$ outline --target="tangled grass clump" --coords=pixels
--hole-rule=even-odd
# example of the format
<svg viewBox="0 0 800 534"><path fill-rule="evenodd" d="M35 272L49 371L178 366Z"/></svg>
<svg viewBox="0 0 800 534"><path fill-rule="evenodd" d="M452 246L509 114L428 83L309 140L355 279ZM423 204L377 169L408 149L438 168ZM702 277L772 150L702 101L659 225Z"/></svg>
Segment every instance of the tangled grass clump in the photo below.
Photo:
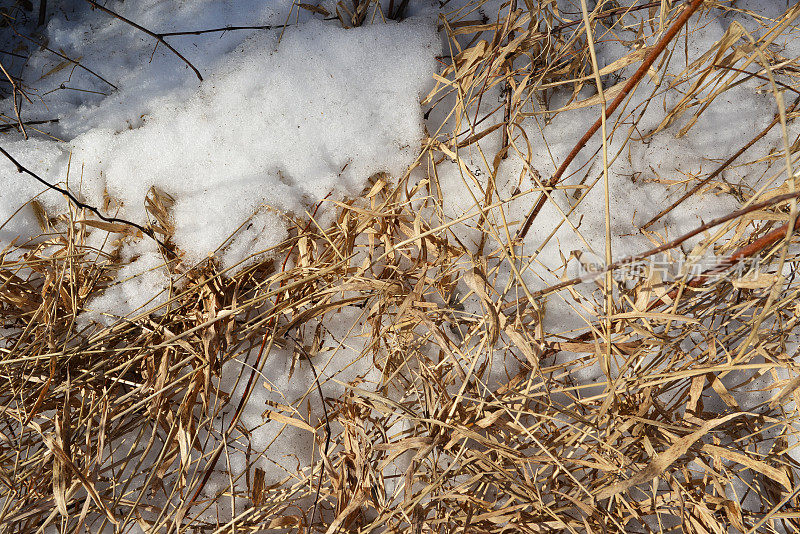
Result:
<svg viewBox="0 0 800 534"><path fill-rule="evenodd" d="M650 275L621 281L613 275L638 258L619 258L590 282L558 275L559 283L532 288L525 271L539 252L515 239L526 221L507 219L503 208L522 199L532 208L567 190L580 214L586 179L538 181L537 186L501 199L494 181L501 162L523 145L533 102L552 115L600 103L577 100L585 83L602 82L586 28L617 27L630 15L662 37L688 7L664 1L623 7L604 1L582 19L568 18L552 2L507 1L495 21L483 18L480 0L439 17L451 50L424 107L447 119L425 139L415 166L402 177L375 176L361 198L320 203L330 225L317 225L316 210L290 223L290 239L231 274L222 272L211 261L195 266L181 265L179 251L163 253L174 282L165 303L101 328L80 320L89 303L114 282L121 256L88 246L88 232L113 229L123 241L146 237L134 227L113 226L78 208L54 217L36 207L43 235L0 251L0 532L97 532L137 525L146 532L259 532L275 528L301 532L793 532L800 528L797 444L800 371L796 357L799 310L795 227L797 180L784 176L771 187L741 195L742 210L701 227L701 246L729 259L696 274L686 270L669 281ZM796 144L786 133L797 112L776 91L796 92L798 64L767 46L779 33L795 31L796 4L776 20L759 20L773 30L756 39L744 32L712 47L716 61L699 60L662 84L681 94L669 116L704 110L699 91L711 79L724 92L743 74L776 92L779 112L766 130L707 174L668 185L683 194L659 219L689 198L716 195L724 168L769 160L796 165ZM263 385L271 350L291 352L295 369L311 368L318 378L306 394L284 405L268 406L263 418L309 433L316 445L312 460L274 482L257 463L241 413L255 389ZM364 341L358 359L370 362L381 376L374 388L357 380L344 384L341 396L318 399L330 378L320 378L326 343L343 337L325 323L345 307L361 308L360 330L346 334ZM498 153L484 156L486 184L471 210L452 218L437 170L444 164L460 165L468 179L481 183L462 155L495 131L503 135ZM169 197L151 191L149 232L170 246ZM381 19L379 2L341 3L338 18L347 25ZM648 142L629 133L644 116L625 109L594 129L620 133L630 144ZM575 307L587 320L582 330L561 331L546 320L556 306ZM784 152L762 153L757 143L771 128L783 128ZM686 236L659 237L651 251L679 256ZM758 259L757 272L732 277L732 259ZM548 99L566 86L574 99L560 109L549 109ZM616 66L644 60L645 37ZM229 457L243 451L248 462L237 480ZM654 80L667 69L660 55L645 72ZM483 96L502 86L502 101L486 104ZM680 45L671 37L663 41L665 57ZM232 386L221 378L230 368L240 369ZM590 370L600 369L600 381L584 380ZM393 2L390 13L402 12L407 2Z"/></svg>

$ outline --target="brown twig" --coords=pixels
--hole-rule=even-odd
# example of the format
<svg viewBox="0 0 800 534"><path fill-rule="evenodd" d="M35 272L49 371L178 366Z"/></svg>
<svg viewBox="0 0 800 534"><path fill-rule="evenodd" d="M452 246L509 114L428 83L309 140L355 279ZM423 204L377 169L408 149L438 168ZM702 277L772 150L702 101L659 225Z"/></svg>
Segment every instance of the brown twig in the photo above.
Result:
<svg viewBox="0 0 800 534"><path fill-rule="evenodd" d="M100 75L82 64L78 61L71 58L57 51L50 48L33 38L20 33L12 26L12 31L18 36L35 44L45 50L56 55L93 75L114 89L118 89L117 86L110 82Z"/></svg>
<svg viewBox="0 0 800 534"><path fill-rule="evenodd" d="M619 14L626 14L632 12L660 6L663 3L659 0L639 5L638 6L613 8L599 13L594 17L594 20L605 18ZM556 32L561 30L579 25L583 22L580 18L573 21L555 26L552 31Z"/></svg>
<svg viewBox="0 0 800 534"><path fill-rule="evenodd" d="M25 125L37 125L54 123L58 123L60 119L50 119L48 120L36 120L26 121L22 123ZM14 129L20 129L20 125L17 123L8 124L0 125L0 132L9 130Z"/></svg>
<svg viewBox="0 0 800 534"><path fill-rule="evenodd" d="M96 208L81 201L66 189L52 184L48 182L21 164L2 147L0 147L0 152L16 166L17 172L29 175L48 188L56 191L67 197L76 207L87 210L93 213L100 219L106 222L123 224L135 228L155 241L164 249L174 256L176 254L164 243L158 239L153 231L134 222L125 219L114 217L108 217L104 215Z"/></svg>
<svg viewBox="0 0 800 534"><path fill-rule="evenodd" d="M717 176L720 174L746 151L767 134L779 121L780 116L776 114L771 123L749 142L745 145L729 158L707 177L699 182L677 200L668 207L661 211L642 226L641 229L647 229L661 218L693 195ZM800 102L800 96L787 111L788 114L793 111Z"/></svg>
<svg viewBox="0 0 800 534"><path fill-rule="evenodd" d="M617 97L607 106L605 115L607 119L612 114L627 96L630 91L638 84L661 53L688 21L691 16L702 4L704 0L693 0L681 13L665 34L653 48L637 70L624 86ZM602 122L602 116L587 131L574 147L545 186L550 188L556 185L560 180L567 168L601 126ZM522 226L516 236L517 241L523 240L532 223L546 202L547 195L542 193L533 208L526 217Z"/></svg>
<svg viewBox="0 0 800 534"><path fill-rule="evenodd" d="M27 56L3 50L0 50L0 54L8 55L14 57L25 59L27 59Z"/></svg>
<svg viewBox="0 0 800 534"><path fill-rule="evenodd" d="M573 278L530 294L535 298L559 291L563 289L592 279L599 275L642 260L654 255L674 248L709 229L752 212L800 197L800 192L779 195L762 202L754 204L708 222L685 234L662 245L636 255L626 257L610 264L602 270L591 274ZM786 227L783 231L785 236Z"/></svg>
<svg viewBox="0 0 800 534"><path fill-rule="evenodd" d="M0 61L0 69L12 86L13 104L18 126L25 139L29 138L26 131L25 132L24 124L21 118L20 112L21 102L17 102L17 95L19 94L30 102L32 102L18 86L12 77Z"/></svg>
<svg viewBox="0 0 800 534"><path fill-rule="evenodd" d="M756 78L768 82L772 81L768 77L742 69L730 66L718 64L714 64L713 67L733 71L748 75L736 82L739 83L745 81L751 78ZM794 93L800 95L800 90L778 80L774 80L776 85Z"/></svg>
<svg viewBox="0 0 800 534"><path fill-rule="evenodd" d="M90 4L96 8L113 16L152 37L165 46L190 67L194 72L201 82L203 78L198 69L187 59L179 52L168 43L161 36L134 22L103 6L92 0L85 0Z"/></svg>
<svg viewBox="0 0 800 534"><path fill-rule="evenodd" d="M289 26L285 24L279 25L247 26L229 26L211 29L190 31L166 32L155 34L161 37L189 35L200 35L210 33L244 30L262 30L283 29Z"/></svg>

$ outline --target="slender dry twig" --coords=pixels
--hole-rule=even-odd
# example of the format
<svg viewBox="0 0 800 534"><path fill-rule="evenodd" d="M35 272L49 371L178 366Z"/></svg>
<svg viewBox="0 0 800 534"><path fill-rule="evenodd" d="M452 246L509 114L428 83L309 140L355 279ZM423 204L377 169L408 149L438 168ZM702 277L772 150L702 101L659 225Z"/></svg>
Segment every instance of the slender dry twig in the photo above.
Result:
<svg viewBox="0 0 800 534"><path fill-rule="evenodd" d="M58 123L60 119L48 119L46 120L38 120L24 121L22 125L27 125L31 126L36 125ZM16 129L20 130L20 125L16 123L11 124L6 124L0 125L0 131L7 131L12 129Z"/></svg>
<svg viewBox="0 0 800 534"><path fill-rule="evenodd" d="M17 125L20 131L26 140L28 136L25 130L23 122L20 115L20 110L21 102L16 101L18 93L22 97L31 102L27 96L17 85L12 77L0 61L0 69L6 77L12 87L13 106L17 121Z"/></svg>
<svg viewBox="0 0 800 534"><path fill-rule="evenodd" d="M171 36L192 35L201 35L211 33L245 30L264 30L283 29L287 27L287 25L263 25L259 26L229 26L218 28L201 30L185 31L167 32L157 33L156 35L162 38Z"/></svg>
<svg viewBox="0 0 800 534"><path fill-rule="evenodd" d="M648 221L641 227L644 231L665 215L673 210L695 194L711 181L719 175L745 152L756 143L768 134L768 133L779 121L780 117L777 113L772 121L763 130L724 162L708 176L696 184L683 195L669 206L662 210ZM787 113L791 113L800 103L800 97L787 109Z"/></svg>
<svg viewBox="0 0 800 534"><path fill-rule="evenodd" d="M22 34L15 29L12 24L11 28L17 36L28 41L82 69L89 73L116 90L118 87L101 76L78 61L71 58L60 52L50 48L41 42L29 36Z"/></svg>
<svg viewBox="0 0 800 534"><path fill-rule="evenodd" d="M165 250L169 253L174 255L174 252L164 243L159 239L151 229L143 227L137 223L125 219L114 217L108 217L102 214L98 209L79 200L76 196L66 189L52 184L48 182L21 164L3 148L0 146L0 151L16 168L17 172L27 174L48 188L58 192L68 198L70 202L78 208L88 210L103 221L111 223L118 223L126 225L136 229L155 241Z"/></svg>
<svg viewBox="0 0 800 534"><path fill-rule="evenodd" d="M134 22L103 6L92 0L85 0L94 7L101 10L135 28L152 37L165 46L192 69L200 81L204 80L198 69L178 51L165 41L163 37Z"/></svg>
<svg viewBox="0 0 800 534"><path fill-rule="evenodd" d="M629 79L616 98L606 108L605 117L609 117L623 101L631 90L636 86L666 47L677 35L692 15L702 4L704 0L692 0L691 4L687 5L665 34L652 49L637 70ZM601 126L604 118L601 117L590 127L570 152L553 175L546 184L547 188L557 185L567 168ZM520 241L526 236L531 225L546 202L546 195L542 194L526 217L516 236L515 240Z"/></svg>

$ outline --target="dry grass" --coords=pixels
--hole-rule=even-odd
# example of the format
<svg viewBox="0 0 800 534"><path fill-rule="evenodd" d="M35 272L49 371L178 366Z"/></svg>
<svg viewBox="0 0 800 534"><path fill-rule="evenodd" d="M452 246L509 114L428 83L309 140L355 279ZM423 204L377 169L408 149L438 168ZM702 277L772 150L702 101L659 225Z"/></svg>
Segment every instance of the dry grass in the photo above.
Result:
<svg viewBox="0 0 800 534"><path fill-rule="evenodd" d="M86 224L80 211L53 218L41 212L43 239L6 249L0 257L0 309L5 335L0 357L0 531L33 533L48 525L61 532L97 532L138 523L147 532L373 531L448 532L791 532L800 529L798 466L790 451L797 443L800 370L789 348L799 315L796 247L790 246L796 210L792 196L753 212L745 207L796 190L784 175L762 191L742 192L743 215L709 229L702 245L723 254L761 258L758 279L683 275L670 283L646 276L623 283L608 275L589 288L574 281L552 288L527 286L525 272L535 253L512 240L522 222L507 220L492 182L499 163L525 143L523 124L533 100L546 109L552 92L566 87L575 92L599 79L581 17L565 20L550 2L510 1L497 20L483 20L475 4L441 16L442 29L451 37L452 55L444 58L438 85L423 103L450 116L450 130L430 131L414 170L401 177L374 176L364 197L325 205L336 214L330 227L295 219L291 238L259 261L229 276L206 264L189 270L165 253L165 263L183 285L172 290L168 304L97 331L81 331L76 317L112 281L119 259L85 246ZM244 479L207 494L208 473L225 473L230 450L249 451L241 401L219 386L222 367L244 361L239 380L249 395L262 382L271 349L293 350L298 367L322 365L326 328L307 328L347 306L362 306L367 343L361 357L374 361L383 377L377 389L352 382L340 398L327 398L321 411L315 387L291 406L274 406L264 417L313 432L318 446L311 465L270 484L251 457ZM681 114L702 115L701 87L714 87L716 98L743 77L738 68L756 72L768 91L795 84L798 64L765 44L798 14L795 5L779 20L762 22L777 30L754 42L737 28L705 58L662 80L658 91L680 91L683 97L662 126ZM447 217L435 169L498 129L505 129L501 152L484 155L486 183L472 211L457 219ZM785 129L784 153L753 153L721 165L750 165L767 158L794 164L796 144L785 132L795 113L791 105L770 126ZM581 331L548 331L544 317L554 306L575 306L580 301L588 323ZM665 29L685 6L656 2L635 12L645 25ZM481 100L490 88L507 84L506 99L491 112L505 119L489 127ZM154 191L150 208L158 234L169 236L169 200ZM711 197L723 188L712 171L676 188ZM624 108L602 128L622 135L646 110ZM367 1L337 15L353 24L383 16ZM601 164L570 180L603 187ZM619 8L609 3L586 18L621 21ZM466 246L454 228L469 228L480 236L479 247ZM742 409L739 398L758 390L765 400ZM602 369L602 381L588 384L579 377L590 368ZM643 60L637 44L616 66ZM542 190L518 192L533 207ZM618 95L624 81L603 90L607 101ZM469 299L479 301L482 313L464 311ZM681 49L678 40L667 43L665 56ZM579 214L585 195L578 194L573 209ZM391 474L390 465L405 465L403 473ZM475 180L475 170L464 167L466 180ZM651 78L666 67L659 58ZM601 103L598 97L571 107ZM515 370L504 375L498 361Z"/></svg>

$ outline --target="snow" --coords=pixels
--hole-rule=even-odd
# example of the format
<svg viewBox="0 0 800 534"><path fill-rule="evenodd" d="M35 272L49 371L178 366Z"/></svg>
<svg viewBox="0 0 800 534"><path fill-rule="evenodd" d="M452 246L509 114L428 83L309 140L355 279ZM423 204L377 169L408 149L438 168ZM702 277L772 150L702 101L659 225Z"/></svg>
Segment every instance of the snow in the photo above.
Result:
<svg viewBox="0 0 800 534"><path fill-rule="evenodd" d="M5 146L26 167L55 183L70 174L72 191L78 190L87 204L102 205L106 193L122 203L115 216L146 224L145 198L152 187L176 199L172 214L175 231L173 241L185 255L183 261L191 265L214 255L224 270L240 266L244 260L278 245L285 237L286 214L302 215L307 207L330 195L333 199L360 194L370 176L382 172L399 177L417 156L423 134L423 122L418 100L434 72L438 37L430 25L412 22L369 25L347 31L318 21L287 29L278 45L278 32L256 34L218 57L205 81L193 92L180 83L168 93L157 87L154 101L141 101L149 86L125 88L98 103L87 102L67 113L61 128L67 133L93 126L66 144L49 141L16 141ZM122 317L149 301L169 284L166 271L155 268L159 257L152 251L144 256L128 253L133 262L119 273L120 281L89 306L93 311ZM41 192L41 186L32 180L19 180L9 161L1 161L0 187L13 193L0 199L0 214L11 215L27 200ZM35 235L37 226L31 213L26 211L0 230L0 247L18 236ZM66 202L52 191L39 198L51 214L65 211ZM80 38L64 30L54 21L55 41ZM52 107L65 108L68 104L58 99ZM114 109L124 101L126 114ZM93 40L103 42L104 28ZM128 76L138 81L143 73Z"/></svg>
<svg viewBox="0 0 800 534"><path fill-rule="evenodd" d="M233 267L251 254L277 245L285 236L280 217L268 208L303 214L303 206L334 193L336 197L358 194L370 176L381 171L397 176L414 160L422 138L422 121L417 98L432 74L435 35L430 28L408 24L375 25L347 31L319 23L309 23L299 29L287 31L276 52L273 43L254 38L224 57L217 69L188 100L166 98L141 127L119 132L97 128L73 140L73 161L82 163L87 196L97 202L103 189L124 202L122 214L138 222L145 222L144 197L153 185L177 199L174 214L176 232L174 241L194 264L220 247L252 214L249 227L236 236L220 258L224 268ZM398 41L404 46L386 47Z"/></svg>
<svg viewBox="0 0 800 534"><path fill-rule="evenodd" d="M81 318L84 323L90 320L96 320L108 325L112 324L123 318L130 318L141 313L154 309L158 309L168 301L171 277L162 255L156 251L148 250L137 254L136 259L124 265L116 274L116 281L105 290L102 295L94 299L91 304L91 313L87 313ZM144 247L134 247L139 250Z"/></svg>
<svg viewBox="0 0 800 534"><path fill-rule="evenodd" d="M288 31L276 51L274 39L253 38L222 57L214 73L186 100L182 90L174 96L160 99L158 108L141 117L142 125L131 129L94 128L71 141L73 169L81 168L82 192L89 203L99 206L105 191L124 204L118 216L146 223L145 196L153 186L178 199L174 210L176 243L194 264L215 251L250 217L250 227L236 236L219 258L225 268L236 265L252 253L277 245L285 236L280 216L270 209L303 214L303 207L328 195L358 194L370 176L381 171L397 176L413 161L422 138L422 118L417 99L433 73L436 35L429 27L411 24L374 25L348 31L319 23L313 23ZM46 176L65 176L64 166L46 170ZM25 156L42 151L37 147L26 147ZM40 172L44 169L20 156L26 164ZM8 148L13 153L24 151L20 143Z"/></svg>

